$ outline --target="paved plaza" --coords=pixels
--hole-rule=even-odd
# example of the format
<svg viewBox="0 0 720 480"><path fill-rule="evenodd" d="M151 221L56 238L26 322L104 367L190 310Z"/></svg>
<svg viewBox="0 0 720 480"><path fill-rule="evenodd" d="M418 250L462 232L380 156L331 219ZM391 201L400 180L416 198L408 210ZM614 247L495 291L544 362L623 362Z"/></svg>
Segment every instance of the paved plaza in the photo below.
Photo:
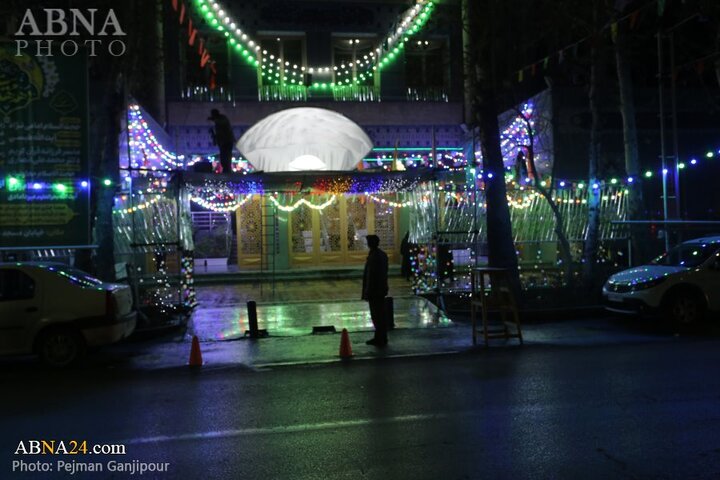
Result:
<svg viewBox="0 0 720 480"><path fill-rule="evenodd" d="M345 328L351 332L373 330L367 302L360 300L360 279L348 279L314 280L289 280L276 282L274 292L269 282L204 285L198 286L197 297L199 303L188 322L188 335L197 335L201 341L235 340L243 337L248 328L247 301L257 302L258 328L267 330L271 336L298 336L311 334L314 327L334 327L338 332ZM413 294L410 282L400 277L390 277L390 295L394 300L394 321L397 329L445 327L451 325L450 319L428 300Z"/></svg>

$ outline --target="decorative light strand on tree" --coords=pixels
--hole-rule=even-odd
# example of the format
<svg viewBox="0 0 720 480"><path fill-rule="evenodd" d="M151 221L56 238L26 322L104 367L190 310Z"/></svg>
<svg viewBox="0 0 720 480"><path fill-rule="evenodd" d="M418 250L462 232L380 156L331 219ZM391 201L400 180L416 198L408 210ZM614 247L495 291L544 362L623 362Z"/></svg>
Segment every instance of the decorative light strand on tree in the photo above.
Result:
<svg viewBox="0 0 720 480"><path fill-rule="evenodd" d="M183 251L181 257L181 287L183 295L183 302L186 307L193 308L198 304L196 297L196 291L194 285L194 260L192 252Z"/></svg>

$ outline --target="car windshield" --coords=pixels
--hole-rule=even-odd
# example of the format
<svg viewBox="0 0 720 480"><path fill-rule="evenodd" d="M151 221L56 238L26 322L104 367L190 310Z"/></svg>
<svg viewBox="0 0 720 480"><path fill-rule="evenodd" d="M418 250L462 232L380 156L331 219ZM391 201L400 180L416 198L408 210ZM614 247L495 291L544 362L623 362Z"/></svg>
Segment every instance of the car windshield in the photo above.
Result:
<svg viewBox="0 0 720 480"><path fill-rule="evenodd" d="M73 283L81 286L92 287L100 286L103 282L100 280L80 270L70 267L51 267L50 269L66 278Z"/></svg>
<svg viewBox="0 0 720 480"><path fill-rule="evenodd" d="M718 244L684 244L676 247L652 261L651 264L665 266L695 267L701 264L709 258L718 248Z"/></svg>

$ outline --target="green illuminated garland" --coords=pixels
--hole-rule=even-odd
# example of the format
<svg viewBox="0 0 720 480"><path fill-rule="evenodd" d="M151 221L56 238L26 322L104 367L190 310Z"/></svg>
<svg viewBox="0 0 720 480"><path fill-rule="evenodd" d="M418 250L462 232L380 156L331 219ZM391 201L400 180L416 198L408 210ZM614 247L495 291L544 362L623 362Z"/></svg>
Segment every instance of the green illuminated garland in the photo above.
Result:
<svg viewBox="0 0 720 480"><path fill-rule="evenodd" d="M343 70L346 75L351 75L344 65L339 66L316 66L306 67L302 65L292 64L261 49L260 45L239 27L216 0L193 0L196 11L203 16L209 25L225 36L232 49L249 64L261 70L261 74L270 85L304 85L304 74L329 74L335 72L342 76ZM307 88L319 91L357 85L372 77L374 71L385 68L397 58L410 36L420 31L430 17L434 7L434 0L416 0L416 4L405 13L397 28L389 33L383 40L382 44L361 59L357 59L355 63L360 69L354 79L348 77L336 82L314 82Z"/></svg>

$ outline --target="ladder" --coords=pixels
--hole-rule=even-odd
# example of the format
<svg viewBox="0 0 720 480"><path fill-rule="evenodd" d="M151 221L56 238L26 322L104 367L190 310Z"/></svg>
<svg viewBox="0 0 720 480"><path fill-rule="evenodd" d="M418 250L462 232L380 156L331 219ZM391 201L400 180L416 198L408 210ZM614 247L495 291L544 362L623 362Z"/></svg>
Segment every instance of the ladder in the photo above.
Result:
<svg viewBox="0 0 720 480"><path fill-rule="evenodd" d="M507 340L511 338L517 338L522 346L523 342L522 333L517 305L513 294L508 271L502 268L481 267L471 269L471 313L473 346L477 345L477 311L481 310L482 330L485 346L489 347L489 340L501 338ZM489 324L489 312L499 313L501 317L501 323L494 325Z"/></svg>

